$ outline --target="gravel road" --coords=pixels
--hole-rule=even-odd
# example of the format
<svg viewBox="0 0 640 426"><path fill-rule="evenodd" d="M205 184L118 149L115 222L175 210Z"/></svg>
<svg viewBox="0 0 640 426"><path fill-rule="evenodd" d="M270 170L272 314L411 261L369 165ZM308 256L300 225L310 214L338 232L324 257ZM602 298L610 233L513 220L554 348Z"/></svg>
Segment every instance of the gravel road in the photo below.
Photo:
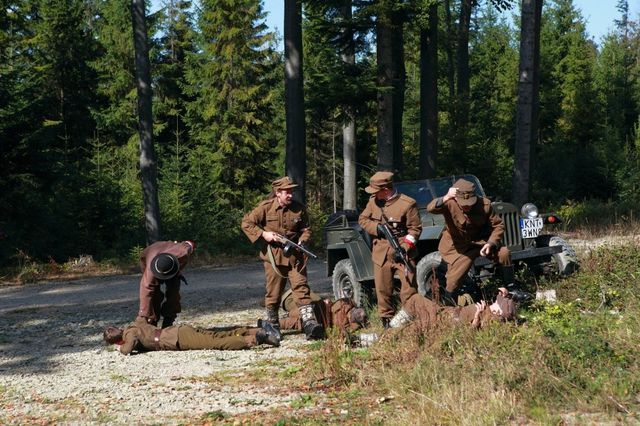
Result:
<svg viewBox="0 0 640 426"><path fill-rule="evenodd" d="M108 325L124 326L136 317L140 274L85 279L0 288L0 424L75 424L98 423L123 424L173 424L196 421L206 414L219 411L231 415L254 410L285 409L297 395L270 392L270 388L259 388L247 381L205 380L217 374L240 375L249 370L276 368L274 361L301 358L307 342L299 334L287 335L280 348L258 347L244 351L215 351L152 352L127 357L102 344L102 330ZM260 305L264 292L262 263L256 262L232 267L203 267L184 271L189 284L181 289L183 310L177 322L210 328L235 325L254 325L263 310ZM309 266L309 281L313 290L322 295L330 296L331 282L325 275L325 263L313 260Z"/></svg>

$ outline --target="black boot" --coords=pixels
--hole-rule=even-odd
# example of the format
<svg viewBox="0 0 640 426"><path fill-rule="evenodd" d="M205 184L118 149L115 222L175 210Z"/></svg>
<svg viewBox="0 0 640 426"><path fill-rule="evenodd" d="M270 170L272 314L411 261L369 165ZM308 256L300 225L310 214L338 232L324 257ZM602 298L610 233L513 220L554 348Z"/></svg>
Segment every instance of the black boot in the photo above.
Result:
<svg viewBox="0 0 640 426"><path fill-rule="evenodd" d="M163 329L169 327L173 325L176 317L164 317L162 323L162 327Z"/></svg>
<svg viewBox="0 0 640 426"><path fill-rule="evenodd" d="M392 326L390 325L391 319L389 318L381 318L381 322L384 329L388 329Z"/></svg>
<svg viewBox="0 0 640 426"><path fill-rule="evenodd" d="M513 265L504 265L502 266L501 267L501 276L503 287L508 288L514 285L514 280L515 274Z"/></svg>
<svg viewBox="0 0 640 426"><path fill-rule="evenodd" d="M259 320L258 324L259 324L260 329L261 328L269 335L275 336L276 337L279 343L282 339L282 338L280 330L275 328L270 322Z"/></svg>
<svg viewBox="0 0 640 426"><path fill-rule="evenodd" d="M265 313L266 315L266 321L262 320L263 323L268 322L275 330L280 341L282 338L280 328L278 310L278 306L275 307L266 307ZM259 327L262 327L259 322Z"/></svg>
<svg viewBox="0 0 640 426"><path fill-rule="evenodd" d="M268 331L264 329L259 329L256 335L256 342L259 344L265 344L276 347L280 347L280 340L276 334Z"/></svg>
<svg viewBox="0 0 640 426"><path fill-rule="evenodd" d="M313 306L310 304L299 307L300 316L302 320L302 324L303 330L308 340L322 339L324 336L324 329L321 324L318 323L313 311Z"/></svg>

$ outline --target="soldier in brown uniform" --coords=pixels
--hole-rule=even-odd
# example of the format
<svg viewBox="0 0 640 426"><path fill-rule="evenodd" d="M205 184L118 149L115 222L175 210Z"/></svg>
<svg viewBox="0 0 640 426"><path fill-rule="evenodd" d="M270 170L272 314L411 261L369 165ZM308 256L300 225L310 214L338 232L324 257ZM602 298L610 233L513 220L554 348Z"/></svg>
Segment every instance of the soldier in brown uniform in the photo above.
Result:
<svg viewBox="0 0 640 426"><path fill-rule="evenodd" d="M438 249L443 259L447 264L446 283L446 299L455 301L458 296L456 292L460 287L464 278L478 256L486 256L502 265L504 286L510 284L513 280L513 268L511 264L510 253L507 247L500 247L504 230L502 219L494 213L489 199L475 195L475 184L464 179L458 179L445 196L434 199L428 204L427 209L430 213L441 214L445 217L445 228ZM500 291L506 295L506 288L501 287Z"/></svg>
<svg viewBox="0 0 640 426"><path fill-rule="evenodd" d="M145 321L139 319L123 330L116 327L108 327L103 334L104 340L109 344L116 344L121 353L128 354L135 350L139 352L161 350L173 351L178 350L216 349L223 350L236 350L247 349L259 344L265 344L273 346L279 346L280 340L275 330L267 323L264 328L253 328L241 327L223 331L214 331L194 328L188 325L182 325L159 328L149 324Z"/></svg>
<svg viewBox="0 0 640 426"><path fill-rule="evenodd" d="M180 281L184 279L181 273L188 262L195 249L195 244L191 241L178 242L174 241L158 241L145 248L140 257L140 265L142 273L139 290L139 307L138 318L142 319L152 325L156 326L161 315L163 318L162 327L172 326L177 314L181 312L180 295ZM162 292L161 284L165 283L165 293Z"/></svg>
<svg viewBox="0 0 640 426"><path fill-rule="evenodd" d="M257 207L243 218L241 227L251 242L262 241L263 245L260 255L264 262L266 281L266 294L265 298L266 318L274 327L279 328L279 304L288 278L303 323L303 328L308 339L322 338L323 330L315 317L311 303L310 290L307 280L307 255L295 249L286 254L279 236L281 235L298 244L302 244L309 240L311 234L306 207L292 199L293 188L299 186L286 176L272 182L272 194L268 199L259 203Z"/></svg>
<svg viewBox="0 0 640 426"><path fill-rule="evenodd" d="M356 307L352 300L345 298L339 299L334 302L328 299L323 299L312 291L310 295L316 317L320 319L325 330L331 327L337 328L340 332L344 334L355 331L365 326L366 320L366 314L363 308ZM285 313L280 319L280 328L284 330L303 330L302 323L298 310L295 304L291 290L287 290L282 298L281 306Z"/></svg>
<svg viewBox="0 0 640 426"><path fill-rule="evenodd" d="M409 297L417 292L414 257L416 250L415 246L422 230L422 226L415 200L395 190L392 183L393 173L389 172L377 172L371 177L369 186L364 189L367 193L372 194L358 221L364 230L373 236L372 259L374 266L374 278L379 314L383 324L386 328L395 311L392 304L393 282L394 274L397 274L401 282L400 301L404 304ZM406 257L412 268L407 268L402 259L398 259L389 243L382 235L379 230L379 224L388 224L394 234L398 239L401 246L407 253Z"/></svg>
<svg viewBox="0 0 640 426"><path fill-rule="evenodd" d="M433 301L419 294L413 295L391 321L391 328L399 328L412 322L423 332L427 332L443 322L466 324L479 328L491 321L505 321L515 318L516 310L515 304L511 298L505 296L500 291L492 304L483 300L477 303L461 307L444 307Z"/></svg>

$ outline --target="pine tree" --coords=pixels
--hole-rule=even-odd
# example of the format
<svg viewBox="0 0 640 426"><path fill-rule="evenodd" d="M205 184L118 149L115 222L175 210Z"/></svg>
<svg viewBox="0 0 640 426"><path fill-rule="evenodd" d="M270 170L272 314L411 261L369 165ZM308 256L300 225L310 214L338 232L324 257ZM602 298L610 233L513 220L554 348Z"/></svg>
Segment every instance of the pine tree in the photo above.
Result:
<svg viewBox="0 0 640 426"><path fill-rule="evenodd" d="M186 93L194 99L188 103L186 119L195 148L189 152L190 182L190 198L200 211L194 221L200 224L198 232L238 232L229 228L229 223L236 223L247 199L254 191L262 191L278 172L272 167L276 154L274 149L278 142L273 127L275 90L278 86L276 70L279 65L278 57L273 52L273 34L267 32L260 0L235 0L213 1L203 1L198 23L199 35L198 43L199 55L189 55Z"/></svg>

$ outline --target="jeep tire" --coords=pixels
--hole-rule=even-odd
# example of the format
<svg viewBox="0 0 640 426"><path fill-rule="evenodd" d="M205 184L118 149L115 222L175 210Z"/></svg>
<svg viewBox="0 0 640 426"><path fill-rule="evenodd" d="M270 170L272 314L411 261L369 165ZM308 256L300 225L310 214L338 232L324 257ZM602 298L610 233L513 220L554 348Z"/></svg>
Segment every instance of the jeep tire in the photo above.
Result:
<svg viewBox="0 0 640 426"><path fill-rule="evenodd" d="M332 276L332 284L335 300L346 297L352 299L355 305L359 307L362 307L367 298L364 292L362 283L358 281L352 264L350 259L343 259L336 263Z"/></svg>
<svg viewBox="0 0 640 426"><path fill-rule="evenodd" d="M428 284L430 281L434 270L435 270L440 284L440 294L442 295L446 287L446 277L447 265L443 260L439 252L435 251L423 257L418 263L416 277L418 289L418 293L428 298L432 299L433 297L431 288Z"/></svg>
<svg viewBox="0 0 640 426"><path fill-rule="evenodd" d="M552 235L544 235L537 238L537 245L540 247L551 247L558 246L562 247L562 251L552 255L552 260L555 264L558 274L567 276L577 271L579 266L577 256L575 251L567 241L560 237Z"/></svg>

